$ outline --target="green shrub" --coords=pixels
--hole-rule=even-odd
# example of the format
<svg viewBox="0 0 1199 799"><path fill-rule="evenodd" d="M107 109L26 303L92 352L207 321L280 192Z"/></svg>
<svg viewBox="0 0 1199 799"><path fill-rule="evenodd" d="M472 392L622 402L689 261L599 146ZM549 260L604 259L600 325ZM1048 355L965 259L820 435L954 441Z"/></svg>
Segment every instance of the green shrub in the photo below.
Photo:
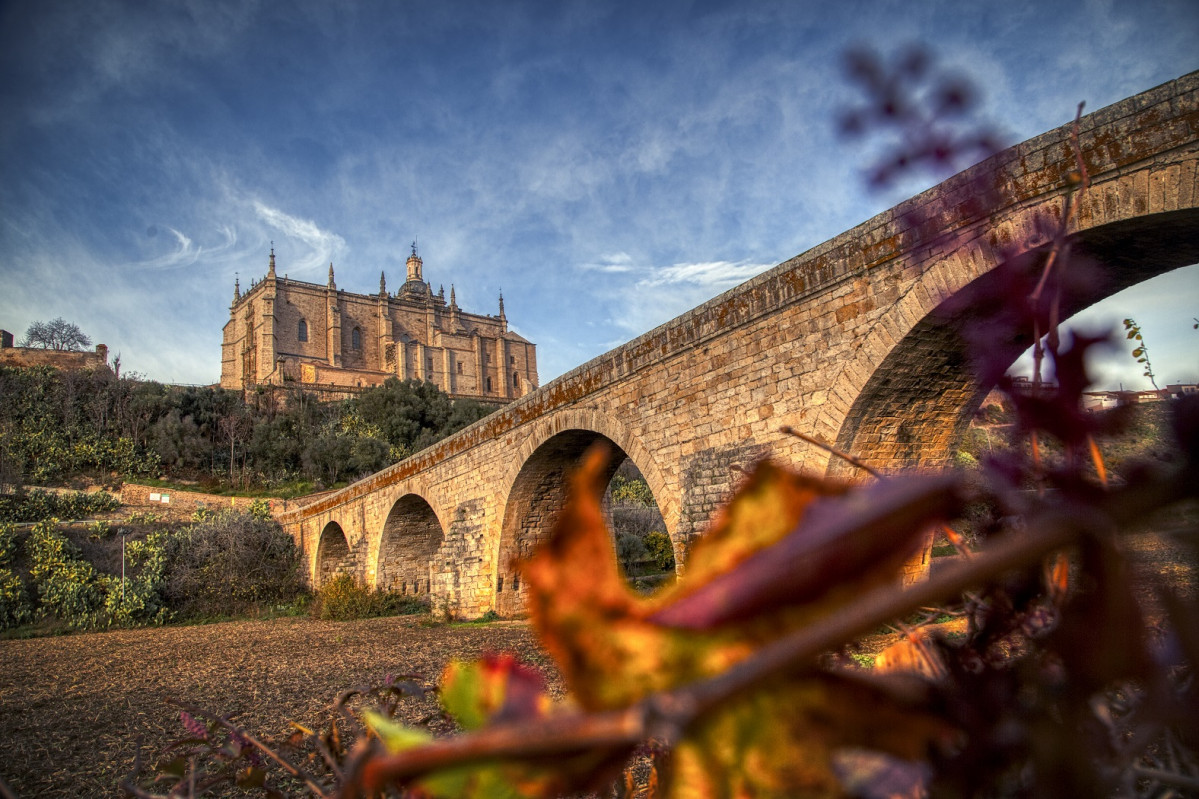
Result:
<svg viewBox="0 0 1199 799"><path fill-rule="evenodd" d="M145 624L162 624L169 620L171 615L163 596L168 551L173 534L165 532L155 532L141 540L130 541L125 548L126 576L124 580L117 576L103 575L102 580L105 590L105 600L102 616L106 625L127 626Z"/></svg>
<svg viewBox="0 0 1199 799"><path fill-rule="evenodd" d="M616 548L618 560L627 575L632 573L634 565L647 557L648 551L642 537L632 533L618 532L616 538Z"/></svg>
<svg viewBox="0 0 1199 799"><path fill-rule="evenodd" d="M207 515L198 523L171 536L168 544L164 596L168 605L185 616L198 617L226 616L256 610L260 605L292 601L305 590L301 578L299 553L292 540L275 521L255 518L247 513L222 511Z"/></svg>
<svg viewBox="0 0 1199 799"><path fill-rule="evenodd" d="M16 529L11 523L5 522L0 522L0 567L5 567L12 563L18 549Z"/></svg>
<svg viewBox="0 0 1199 799"><path fill-rule="evenodd" d="M0 568L0 629L6 629L30 622L33 618L33 609L26 589L23 582L17 574L6 568Z"/></svg>
<svg viewBox="0 0 1199 799"><path fill-rule="evenodd" d="M56 616L73 627L89 627L98 625L101 608L105 604L104 586L93 566L81 558L78 549L57 530L57 519L50 519L35 524L26 545L30 558L30 574L36 587L41 609Z"/></svg>
<svg viewBox="0 0 1199 799"><path fill-rule="evenodd" d="M655 505L655 501L646 481L640 477L630 479L620 474L613 476L611 484L611 494L613 502L630 504L648 507Z"/></svg>
<svg viewBox="0 0 1199 799"><path fill-rule="evenodd" d="M382 616L411 614L428 610L428 605L415 596L398 594L393 592L373 591L357 583L351 575L341 574L326 582L318 591L310 611L314 619L341 621Z"/></svg>
<svg viewBox="0 0 1199 799"><path fill-rule="evenodd" d="M120 506L120 501L116 497L104 492L79 492L63 493L49 492L35 489L23 497L7 497L0 499L0 521L19 522L38 522L53 518L68 520L80 519L90 515L114 510Z"/></svg>
<svg viewBox="0 0 1199 799"><path fill-rule="evenodd" d="M161 597L169 533L157 533L142 541L131 541L126 548L126 577L99 573L92 564L82 558L77 547L57 529L57 520L51 519L35 524L26 545L30 558L30 575L37 590L39 609L58 618L69 626L79 628L95 628L164 623L170 615Z"/></svg>
<svg viewBox="0 0 1199 799"><path fill-rule="evenodd" d="M658 570L663 572L673 570L675 566L674 549L671 541L668 535L661 531L652 531L644 537L644 544L649 557L653 560Z"/></svg>
<svg viewBox="0 0 1199 799"><path fill-rule="evenodd" d="M248 513L252 518L258 521L267 522L271 521L273 518L271 511L269 501L262 499L255 499L251 504Z"/></svg>

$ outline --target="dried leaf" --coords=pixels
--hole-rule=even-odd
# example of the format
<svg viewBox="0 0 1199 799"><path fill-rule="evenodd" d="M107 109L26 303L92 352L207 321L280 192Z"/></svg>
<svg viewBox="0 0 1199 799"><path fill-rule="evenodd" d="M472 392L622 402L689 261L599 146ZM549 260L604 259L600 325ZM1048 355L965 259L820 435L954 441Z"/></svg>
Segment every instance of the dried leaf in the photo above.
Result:
<svg viewBox="0 0 1199 799"><path fill-rule="evenodd" d="M954 515L962 505L959 477L947 476L888 478L841 497L816 499L811 494L811 501L781 539L756 551L736 568L726 570L689 590L690 581L678 591L685 596L673 598L651 618L664 625L701 630L755 616L769 609L810 603L832 594L852 596L877 583L894 578L897 569L923 541L928 528ZM783 505L785 479L771 482L779 518L795 508ZM743 529L738 524L729 524L733 537ZM743 499L740 494L729 506L734 509Z"/></svg>
<svg viewBox="0 0 1199 799"><path fill-rule="evenodd" d="M265 784L267 773L262 769L251 766L249 766L237 772L236 781L236 785L241 788L262 788Z"/></svg>
<svg viewBox="0 0 1199 799"><path fill-rule="evenodd" d="M694 551L685 574L673 590L647 600L630 593L619 572L600 506L606 455L592 451L574 481L574 491L550 540L520 568L529 588L528 608L543 642L558 663L575 698L588 710L615 709L720 673L755 653L762 645L842 607L871 585L898 579L898 567L930 526L961 504L956 479L893 480L859 489L793 474L770 464L760 464ZM831 745L891 740L922 751L935 725L912 721L903 712L885 713L886 697L874 691L865 716L844 712L849 693L859 700L864 689L815 671L790 676L718 708L685 733L672 758L677 770L671 785L688 785L687 795L836 795L841 791L830 761ZM897 723L904 729L899 736L880 728Z"/></svg>

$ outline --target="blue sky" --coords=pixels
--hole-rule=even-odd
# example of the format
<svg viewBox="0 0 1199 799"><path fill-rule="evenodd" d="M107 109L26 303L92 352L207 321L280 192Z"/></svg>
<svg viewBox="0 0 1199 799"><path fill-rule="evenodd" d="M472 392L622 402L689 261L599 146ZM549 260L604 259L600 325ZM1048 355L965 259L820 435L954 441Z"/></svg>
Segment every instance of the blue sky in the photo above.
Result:
<svg viewBox="0 0 1199 799"><path fill-rule="evenodd" d="M264 274L273 240L280 274L321 283L332 260L341 289L375 292L381 269L398 288L411 241L418 238L427 280L456 288L459 304L471 312L496 313L501 289L513 328L536 343L543 382L844 231L923 187L916 184L877 195L865 189L863 146L837 136L836 114L858 99L842 68L845 49L863 43L887 53L916 42L929 46L940 66L969 75L984 93L980 113L1014 143L1068 121L1081 99L1091 111L1199 68L1199 6L1192 0L805 2L318 2L41 0L0 4L0 326L21 336L32 321L64 316L121 357L122 367L161 381L204 384L219 379L221 333L238 273L243 286ZM1144 328L1160 383L1198 380L1199 268L1190 267L1136 288L1099 311L1107 321L1135 315ZM1104 383L1148 387L1129 357L1102 367Z"/></svg>

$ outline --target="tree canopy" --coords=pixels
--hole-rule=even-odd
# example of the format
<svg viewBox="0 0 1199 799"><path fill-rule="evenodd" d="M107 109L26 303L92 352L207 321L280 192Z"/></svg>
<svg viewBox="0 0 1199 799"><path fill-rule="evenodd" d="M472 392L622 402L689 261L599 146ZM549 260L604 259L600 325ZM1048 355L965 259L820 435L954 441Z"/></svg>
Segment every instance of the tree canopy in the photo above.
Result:
<svg viewBox="0 0 1199 799"><path fill-rule="evenodd" d="M22 346L63 351L80 351L92 344L91 339L75 324L59 317L47 322L36 321L30 325L22 342Z"/></svg>
<svg viewBox="0 0 1199 799"><path fill-rule="evenodd" d="M195 479L206 485L227 480L241 488L264 487L301 479L328 485L368 475L425 447L494 411L496 406L449 397L429 383L391 379L353 399L323 404L295 389L283 396L255 395L249 404L236 392L213 387L174 387L102 370L59 370L47 367L0 367L0 396L7 398L0 410L0 484L56 482L78 472L110 472Z"/></svg>

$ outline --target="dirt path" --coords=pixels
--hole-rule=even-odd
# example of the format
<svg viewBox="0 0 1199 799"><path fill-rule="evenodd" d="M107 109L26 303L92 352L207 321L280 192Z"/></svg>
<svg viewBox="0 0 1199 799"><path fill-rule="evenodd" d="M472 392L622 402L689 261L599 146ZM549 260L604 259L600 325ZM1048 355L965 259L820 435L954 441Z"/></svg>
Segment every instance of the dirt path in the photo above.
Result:
<svg viewBox="0 0 1199 799"><path fill-rule="evenodd" d="M178 711L163 702L168 696L235 715L248 730L270 737L286 733L290 719L313 726L328 721L327 708L338 693L351 686L378 682L387 674L420 673L434 681L450 658L474 658L489 650L512 650L552 675L552 669L525 623L424 627L412 616L337 623L297 619L235 622L203 626L133 630L0 642L0 776L21 797L98 797L122 795L117 786L133 765L136 739L142 738L148 756L182 735ZM415 718L432 710L431 706L412 710Z"/></svg>

